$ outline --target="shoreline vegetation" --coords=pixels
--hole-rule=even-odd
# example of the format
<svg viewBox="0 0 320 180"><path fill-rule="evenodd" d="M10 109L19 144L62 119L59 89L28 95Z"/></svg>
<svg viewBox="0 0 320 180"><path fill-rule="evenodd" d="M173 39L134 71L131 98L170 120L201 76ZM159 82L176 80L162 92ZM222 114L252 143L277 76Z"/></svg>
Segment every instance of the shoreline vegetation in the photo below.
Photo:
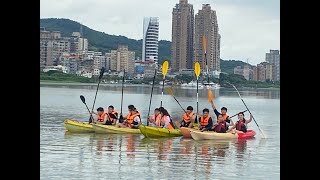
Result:
<svg viewBox="0 0 320 180"><path fill-rule="evenodd" d="M50 71L48 72L40 72L40 84L49 84L47 85L53 84L70 85L74 84L79 85L97 85L98 77L92 76L94 77L90 78L74 75L76 74L66 74L61 72L55 71ZM212 82L220 84L222 88L233 88L225 82L227 81L229 82L240 88L257 89L280 89L280 82L272 82L248 81L242 76L234 74L228 74L230 75L223 74L220 79L212 78ZM188 83L196 78L192 76L184 75L179 75L174 78L167 78L168 81L167 84L173 86L179 87L181 83ZM137 85L150 86L152 83L152 78L136 79L131 79L126 76L126 81L125 85ZM101 85L121 85L121 81L122 77L105 75L102 79ZM156 77L155 83L156 87L162 80L162 76L160 75ZM199 84L202 80L206 81L206 77L204 77L199 79Z"/></svg>

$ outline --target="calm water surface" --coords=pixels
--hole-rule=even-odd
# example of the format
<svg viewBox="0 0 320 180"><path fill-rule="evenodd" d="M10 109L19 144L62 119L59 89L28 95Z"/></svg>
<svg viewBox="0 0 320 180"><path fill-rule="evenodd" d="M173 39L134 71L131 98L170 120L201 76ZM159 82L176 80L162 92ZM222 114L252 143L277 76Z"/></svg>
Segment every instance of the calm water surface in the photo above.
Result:
<svg viewBox="0 0 320 180"><path fill-rule="evenodd" d="M93 103L96 87L92 85L52 85L40 84L40 110L41 114L40 125L40 179L260 179L266 180L280 179L280 90L239 90L245 102L253 114L260 127L269 138L262 139L258 129L253 120L249 125L249 129L255 130L257 134L255 139L247 140L213 141L196 141L179 137L172 138L146 139L143 135L89 134L78 134L66 133L63 124L64 119L69 118L84 121L88 120L88 112L78 96L84 95L90 110ZM146 123L146 118L150 97L151 88L144 86L126 86L124 92L124 104L123 109L126 114L128 104L134 104L142 115L143 123ZM221 89L214 92L215 97L214 102L219 109L223 106L228 107L228 114L232 115L246 109L241 100L233 89ZM102 85L99 91L95 107L101 106L105 108L111 104L120 112L121 86L110 86ZM174 88L173 90L180 103L185 107L189 105L193 106L196 112L196 90ZM163 99L163 104L169 111L175 119L184 113L173 98L165 92ZM199 90L199 111L206 107L211 109L207 99L207 90ZM153 102L151 109L160 106L161 96L161 88L154 88ZM245 113L245 117L249 117L249 113Z"/></svg>

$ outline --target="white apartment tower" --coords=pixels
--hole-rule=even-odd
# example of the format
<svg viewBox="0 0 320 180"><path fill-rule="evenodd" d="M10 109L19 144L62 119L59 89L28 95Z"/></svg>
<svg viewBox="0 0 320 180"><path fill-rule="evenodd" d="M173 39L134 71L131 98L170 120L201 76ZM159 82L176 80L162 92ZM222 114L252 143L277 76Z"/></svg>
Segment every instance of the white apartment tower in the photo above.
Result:
<svg viewBox="0 0 320 180"><path fill-rule="evenodd" d="M158 47L159 27L159 22L158 17L146 17L144 18L143 27L143 36L142 55L142 61L148 61L152 60L156 62L158 61Z"/></svg>

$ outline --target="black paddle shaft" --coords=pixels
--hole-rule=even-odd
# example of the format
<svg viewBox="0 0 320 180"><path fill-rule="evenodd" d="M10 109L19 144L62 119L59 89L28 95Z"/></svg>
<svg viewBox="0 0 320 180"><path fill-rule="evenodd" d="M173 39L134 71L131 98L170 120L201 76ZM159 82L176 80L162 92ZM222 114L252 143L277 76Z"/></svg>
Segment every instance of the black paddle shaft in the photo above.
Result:
<svg viewBox="0 0 320 180"><path fill-rule="evenodd" d="M148 114L147 118L149 118L150 114L150 110L152 101L152 98L154 86L155 79L157 71L157 66L155 69L155 74L154 74L152 86L150 100L149 105ZM149 121L147 121L147 126L149 126Z"/></svg>

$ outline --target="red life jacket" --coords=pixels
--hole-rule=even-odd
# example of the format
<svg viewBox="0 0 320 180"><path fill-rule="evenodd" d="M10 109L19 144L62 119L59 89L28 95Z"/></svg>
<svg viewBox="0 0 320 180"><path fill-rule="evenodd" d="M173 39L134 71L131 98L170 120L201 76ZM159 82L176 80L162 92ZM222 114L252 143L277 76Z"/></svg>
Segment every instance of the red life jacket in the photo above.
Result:
<svg viewBox="0 0 320 180"><path fill-rule="evenodd" d="M245 123L245 119L241 121L239 120L237 121L236 126L236 130L240 131L247 132L247 128Z"/></svg>
<svg viewBox="0 0 320 180"><path fill-rule="evenodd" d="M207 124L208 126L208 122L210 118L209 114L205 119L202 115L200 118L200 122L202 127L206 126Z"/></svg>
<svg viewBox="0 0 320 180"><path fill-rule="evenodd" d="M226 122L220 122L214 129L215 132L220 133L225 133L227 131L227 127Z"/></svg>
<svg viewBox="0 0 320 180"><path fill-rule="evenodd" d="M229 122L227 120L229 116L226 114L221 114L224 121L228 122L229 123L230 123L230 120ZM217 123L220 123L218 121L217 119Z"/></svg>

